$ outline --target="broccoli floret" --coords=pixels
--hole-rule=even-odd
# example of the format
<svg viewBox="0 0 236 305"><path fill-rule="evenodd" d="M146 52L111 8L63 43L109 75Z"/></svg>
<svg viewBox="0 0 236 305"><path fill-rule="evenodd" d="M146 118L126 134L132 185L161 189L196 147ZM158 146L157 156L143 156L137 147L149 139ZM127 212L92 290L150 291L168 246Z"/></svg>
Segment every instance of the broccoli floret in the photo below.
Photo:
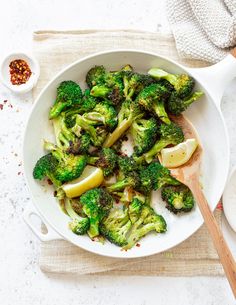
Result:
<svg viewBox="0 0 236 305"><path fill-rule="evenodd" d="M109 212L113 205L113 200L112 196L103 189L101 188L95 188L91 190L90 190L83 194L80 198L80 200L83 206L83 210L89 219L90 223L90 227L89 228L88 233L91 238L93 238L99 235L99 225L101 221Z"/></svg>
<svg viewBox="0 0 236 305"><path fill-rule="evenodd" d="M88 158L88 163L96 166L102 168L104 176L105 177L107 177L114 173L117 163L117 158L118 158L114 150L110 148L104 148L99 152L99 156L91 157Z"/></svg>
<svg viewBox="0 0 236 305"><path fill-rule="evenodd" d="M128 209L129 213L129 217L132 224L134 224L140 217L141 212L143 207L144 202L143 202L139 199L136 197L135 196L130 204Z"/></svg>
<svg viewBox="0 0 236 305"><path fill-rule="evenodd" d="M162 188L161 194L162 198L166 203L166 207L172 212L176 214L176 213L183 212L187 212L191 211L194 206L195 201L193 196L192 193L188 187L182 184L178 186L166 186Z"/></svg>
<svg viewBox="0 0 236 305"><path fill-rule="evenodd" d="M129 218L128 211L127 209L121 210L123 209L115 208L114 209L110 211L109 215L103 219L101 224L100 227L101 234L108 239L111 243L116 244L116 245L121 247L127 244L126 238L127 234L131 227L131 222Z"/></svg>
<svg viewBox="0 0 236 305"><path fill-rule="evenodd" d="M96 66L92 68L87 72L86 78L86 82L89 88L91 88L96 85L104 82L104 78L106 73L104 66Z"/></svg>
<svg viewBox="0 0 236 305"><path fill-rule="evenodd" d="M77 132L77 136L73 131L72 133L72 129L67 127L65 120L65 113L60 114L57 118L53 119L54 132L55 132L57 146L65 151L65 152L75 154L80 154L87 153L90 146L90 137L87 133L82 134L81 131Z"/></svg>
<svg viewBox="0 0 236 305"><path fill-rule="evenodd" d="M122 100L123 102L123 87L124 89L123 82L122 73L118 72L106 72L104 76L102 80L102 81L97 82L95 86L91 88L91 95L95 97L102 98L107 98L111 104L112 103L114 105L118 105Z"/></svg>
<svg viewBox="0 0 236 305"><path fill-rule="evenodd" d="M203 92L199 91L200 92L195 92L193 93L189 96L184 99L179 98L175 92L172 93L167 103L167 108L169 112L175 115L179 115L189 107L192 103L200 98L203 94Z"/></svg>
<svg viewBox="0 0 236 305"><path fill-rule="evenodd" d="M117 113L114 107L105 102L103 103L99 103L91 110L93 111L88 112L83 115L85 119L92 121L92 124L96 124L99 125L103 124L107 129L112 130L116 127L117 121Z"/></svg>
<svg viewBox="0 0 236 305"><path fill-rule="evenodd" d="M152 190L156 190L168 184L171 185L180 185L180 182L171 176L170 171L170 170L166 168L159 163L157 162L153 162L147 167L142 171L140 173L140 182L142 190L146 192L150 192Z"/></svg>
<svg viewBox="0 0 236 305"><path fill-rule="evenodd" d="M152 68L154 69L149 70L148 74L157 79L164 79L170 82L174 87L178 97L181 98L185 98L190 95L193 89L195 83L193 78L190 76L186 74L179 74L181 75L175 74L171 74L161 69L156 68Z"/></svg>
<svg viewBox="0 0 236 305"><path fill-rule="evenodd" d="M136 96L142 90L146 87L156 82L155 79L148 75L136 73L133 72L128 70L129 71L125 70L127 71L123 72L124 78L123 76L124 86L124 94L126 99L131 99L134 95Z"/></svg>
<svg viewBox="0 0 236 305"><path fill-rule="evenodd" d="M156 141L158 133L158 126L156 120L153 118L149 119L139 119L133 122L132 126L131 127L131 132L134 144L134 153L138 156L151 149L151 148L154 144Z"/></svg>
<svg viewBox="0 0 236 305"><path fill-rule="evenodd" d="M91 124L91 120L85 118L84 115L76 115L76 122L74 126L72 127L72 131L76 134L80 133L82 129L88 133L94 146L100 147L102 145L106 138L107 134L107 132L104 127L100 126L94 126Z"/></svg>
<svg viewBox="0 0 236 305"><path fill-rule="evenodd" d="M50 151L53 156L58 160L58 164L55 170L55 175L56 179L60 181L62 183L78 178L82 173L86 165L87 161L87 157L83 155L75 156L72 154L68 154L66 153L55 145L51 143L47 142L45 142L44 147L46 150Z"/></svg>
<svg viewBox="0 0 236 305"><path fill-rule="evenodd" d="M65 119L65 123L67 127L68 128L72 128L75 124L75 115L78 114L83 114L92 111L99 102L96 98L90 95L90 90L88 89L87 88L84 92L84 96L83 96L81 104L77 105L74 107L69 109L64 112Z"/></svg>
<svg viewBox="0 0 236 305"><path fill-rule="evenodd" d="M179 126L172 122L168 125L164 124L161 124L159 129L160 137L160 138L152 148L141 157L145 158L146 162L150 163L157 154L164 148L169 145L176 145L184 141L184 135L182 130Z"/></svg>
<svg viewBox="0 0 236 305"><path fill-rule="evenodd" d="M151 84L143 89L139 94L136 99L136 102L142 106L148 111L153 112L166 124L170 124L171 122L166 112L165 107L165 102L169 97L170 93L169 92L166 88L165 86L158 84Z"/></svg>
<svg viewBox="0 0 236 305"><path fill-rule="evenodd" d="M59 86L57 89L57 95L56 100L54 104L49 113L49 118L51 119L55 118L64 110L68 109L69 107L73 107L80 104L82 100L82 92L80 86L76 83L72 81L63 81Z"/></svg>
<svg viewBox="0 0 236 305"><path fill-rule="evenodd" d="M58 160L50 153L46 155L41 157L36 163L33 170L33 175L34 179L42 180L43 178L48 177L56 187L61 185L61 183L56 177L55 173L58 166Z"/></svg>
<svg viewBox="0 0 236 305"><path fill-rule="evenodd" d="M138 104L130 100L127 100L122 103L121 108L118 114L118 124L116 128L113 132L109 134L103 146L106 147L111 147L130 127L131 126L133 121L143 116L143 113L140 108Z"/></svg>
<svg viewBox="0 0 236 305"><path fill-rule="evenodd" d="M160 215L156 214L154 210L149 206L145 205L142 205L142 208L139 216L136 222L134 222L132 226L127 239L127 244L122 249L127 250L133 247L139 240L150 232L153 231L160 233L166 232L167 226L164 218ZM139 208L137 208L137 212L139 212ZM132 208L132 204L130 207Z"/></svg>
<svg viewBox="0 0 236 305"><path fill-rule="evenodd" d="M69 227L73 233L77 234L78 235L83 235L88 231L90 224L88 217L82 217L80 216L74 211L71 200L67 198L66 197L65 204L65 209L68 215L71 217L72 221L70 222L69 223Z"/></svg>
<svg viewBox="0 0 236 305"><path fill-rule="evenodd" d="M133 158L132 157L124 156L119 156L118 158L118 162L119 170L121 173L120 177L121 176L125 177L124 176L128 175L129 172L133 172L132 171L137 169L137 166Z"/></svg>
<svg viewBox="0 0 236 305"><path fill-rule="evenodd" d="M133 171L127 174L124 179L118 181L110 186L107 187L107 190L110 192L115 192L123 190L127 187L138 188L138 187L140 183L139 175L137 172Z"/></svg>

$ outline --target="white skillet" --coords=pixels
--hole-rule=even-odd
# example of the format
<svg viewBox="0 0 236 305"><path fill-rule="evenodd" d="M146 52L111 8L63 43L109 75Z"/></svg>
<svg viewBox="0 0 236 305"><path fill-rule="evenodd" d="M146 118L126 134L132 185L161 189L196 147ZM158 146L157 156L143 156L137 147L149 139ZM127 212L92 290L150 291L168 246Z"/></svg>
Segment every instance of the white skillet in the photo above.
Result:
<svg viewBox="0 0 236 305"><path fill-rule="evenodd" d="M64 80L75 80L85 87L84 79L87 71L94 65L103 65L109 70L116 70L128 63L132 65L138 72L146 72L152 67L159 67L174 73L188 73L196 79L196 89L204 91L205 95L200 101L195 103L185 112L185 116L191 121L198 133L204 151L202 163L202 183L205 194L212 210L215 208L223 192L227 178L229 166L229 140L224 120L220 108L220 102L225 86L236 74L236 60L231 54L217 64L207 68L193 69L186 68L173 61L149 52L133 50L117 50L115 51L108 51L87 57L72 64L63 70L52 79L44 89L36 100L26 127L23 149L25 175L33 202L36 209L31 209L25 213L24 218L27 223L39 238L43 241L48 241L56 239L64 239L88 251L109 257L132 258L152 255L166 250L177 245L189 237L201 227L203 220L197 205L191 213L179 216L174 215L165 209L158 192L153 195L153 205L157 211L165 217L168 225L168 231L164 234L151 234L147 236L140 242L141 246L132 249L126 252L108 242L103 245L92 241L86 236L77 236L68 229L68 217L61 211L57 202L53 195L53 188L45 183L35 181L32 176L32 170L36 161L44 154L42 146L43 139L53 140L53 130L51 124L48 120L48 111L55 99L57 85ZM31 220L33 214L38 215L48 228L47 234L43 234L35 228Z"/></svg>

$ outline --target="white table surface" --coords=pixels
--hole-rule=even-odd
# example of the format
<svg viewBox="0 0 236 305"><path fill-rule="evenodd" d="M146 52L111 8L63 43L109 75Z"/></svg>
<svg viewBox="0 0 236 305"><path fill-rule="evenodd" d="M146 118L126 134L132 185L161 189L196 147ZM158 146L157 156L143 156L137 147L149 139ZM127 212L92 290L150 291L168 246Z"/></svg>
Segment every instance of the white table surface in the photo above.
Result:
<svg viewBox="0 0 236 305"><path fill-rule="evenodd" d="M43 274L38 267L39 247L39 242L22 220L22 213L31 203L22 172L21 159L22 138L25 123L32 107L32 100L30 94L21 98L13 95L0 84L0 104L8 100L0 114L0 183L1 187L0 196L0 305L36 305L40 304L47 305L77 304L142 305L147 304L154 305L170 305L174 304L187 305L228 305L235 304L226 279L221 277L195 277L191 278L147 277L131 277L85 276L81 277ZM0 3L0 56L15 49L31 50L31 35L34 30L45 29L97 29L124 28L169 32L170 28L165 14L165 0L148 0L144 1L132 0L88 0L84 1L78 0L42 0L38 1L28 0L7 0ZM235 125L236 105L233 101L236 94L236 80L227 90L223 99L223 110L227 123L230 128L230 135L232 146L232 165L236 163L236 140Z"/></svg>

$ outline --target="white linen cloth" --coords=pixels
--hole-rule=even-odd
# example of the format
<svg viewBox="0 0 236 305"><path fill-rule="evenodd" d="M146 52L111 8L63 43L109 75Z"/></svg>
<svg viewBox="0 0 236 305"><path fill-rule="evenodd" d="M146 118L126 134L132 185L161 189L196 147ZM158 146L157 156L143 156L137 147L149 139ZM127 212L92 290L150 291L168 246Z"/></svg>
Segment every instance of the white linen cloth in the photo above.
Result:
<svg viewBox="0 0 236 305"><path fill-rule="evenodd" d="M198 59L214 63L222 59L232 47L236 46L236 0L167 0L167 14L176 42L177 49L180 56L184 58Z"/></svg>

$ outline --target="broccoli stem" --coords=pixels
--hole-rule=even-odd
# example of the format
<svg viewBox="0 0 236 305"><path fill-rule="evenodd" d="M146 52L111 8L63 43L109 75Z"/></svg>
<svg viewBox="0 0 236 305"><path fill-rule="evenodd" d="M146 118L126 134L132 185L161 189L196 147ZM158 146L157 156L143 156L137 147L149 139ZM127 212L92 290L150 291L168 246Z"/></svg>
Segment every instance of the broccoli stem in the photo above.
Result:
<svg viewBox="0 0 236 305"><path fill-rule="evenodd" d="M191 96L183 100L183 102L185 106L186 109L189 105L190 105L195 101L199 99L203 94L202 92L194 92Z"/></svg>
<svg viewBox="0 0 236 305"><path fill-rule="evenodd" d="M108 191L110 192L114 192L124 190L125 187L130 186L130 179L126 178L128 179L122 179L124 180L119 181L112 185L108 187L107 188Z"/></svg>
<svg viewBox="0 0 236 305"><path fill-rule="evenodd" d="M90 226L87 232L89 236L91 239L97 236L99 236L100 232L99 231L99 220L98 218L94 218L90 217Z"/></svg>
<svg viewBox="0 0 236 305"><path fill-rule="evenodd" d="M160 119L161 120L165 123L168 124L172 123L171 122L165 110L164 103L163 101L159 101L158 103L153 106L155 112Z"/></svg>
<svg viewBox="0 0 236 305"><path fill-rule="evenodd" d="M103 145L103 147L110 147L126 132L130 127L132 123L132 120L130 120L124 119L113 132L109 134L105 141Z"/></svg>
<svg viewBox="0 0 236 305"><path fill-rule="evenodd" d="M156 143L148 152L143 155L147 163L151 163L153 159L162 149L168 145L170 145L172 141L169 141L164 139L160 139L160 140L156 142Z"/></svg>
<svg viewBox="0 0 236 305"><path fill-rule="evenodd" d="M158 78L165 79L169 82L174 86L176 83L177 79L176 75L167 73L167 72L161 69L158 69L154 68L149 70L148 74L155 78Z"/></svg>
<svg viewBox="0 0 236 305"><path fill-rule="evenodd" d="M90 94L95 97L106 97L107 95L111 90L111 89L104 86L94 86L91 90Z"/></svg>
<svg viewBox="0 0 236 305"><path fill-rule="evenodd" d="M79 115L77 115L76 118L76 125L74 126L78 126L78 125L83 129L89 132L89 133L94 140L96 140L97 137L96 132L93 126L91 126Z"/></svg>
<svg viewBox="0 0 236 305"><path fill-rule="evenodd" d="M88 157L87 162L88 164L92 165L96 165L96 163L99 159L99 157Z"/></svg>
<svg viewBox="0 0 236 305"><path fill-rule="evenodd" d="M90 112L86 114L84 114L85 118L92 121L91 123L94 124L92 123L96 123L100 122L104 124L105 126L105 120L103 115L97 112Z"/></svg>
<svg viewBox="0 0 236 305"><path fill-rule="evenodd" d="M67 214L71 217L69 218L76 219L81 219L81 218L74 210L71 204L71 201L67 198L65 201L65 207Z"/></svg>
<svg viewBox="0 0 236 305"><path fill-rule="evenodd" d="M59 117L59 115L66 106L66 103L64 102L58 101L60 102L56 102L56 103L51 109L49 115L49 119L53 119L57 117L58 115Z"/></svg>

